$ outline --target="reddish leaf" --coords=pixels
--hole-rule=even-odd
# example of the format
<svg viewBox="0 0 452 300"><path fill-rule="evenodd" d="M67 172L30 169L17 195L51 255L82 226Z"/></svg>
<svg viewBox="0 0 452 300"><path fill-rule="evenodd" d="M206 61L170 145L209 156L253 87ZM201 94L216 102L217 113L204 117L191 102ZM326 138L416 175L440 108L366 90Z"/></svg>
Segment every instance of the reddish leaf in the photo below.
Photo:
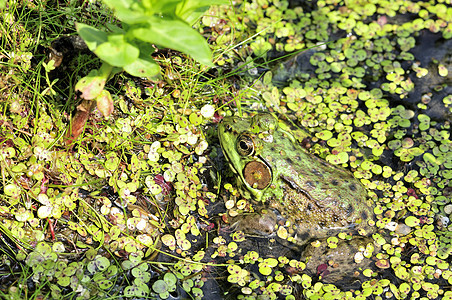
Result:
<svg viewBox="0 0 452 300"><path fill-rule="evenodd" d="M105 118L109 117L113 111L114 106L113 105L113 100L110 93L106 90L102 90L100 94L96 99L98 111L99 110Z"/></svg>
<svg viewBox="0 0 452 300"><path fill-rule="evenodd" d="M99 96L99 95L103 90L104 86L106 82L106 78L98 76L98 70L93 70L87 75L89 76L84 77L77 82L75 89L81 92L81 96L83 99L90 100L94 99Z"/></svg>
<svg viewBox="0 0 452 300"><path fill-rule="evenodd" d="M72 120L70 127L70 129L67 134L66 139L66 145L70 145L71 144L76 140L83 130L84 126L95 103L94 101L84 100L77 108L77 110Z"/></svg>

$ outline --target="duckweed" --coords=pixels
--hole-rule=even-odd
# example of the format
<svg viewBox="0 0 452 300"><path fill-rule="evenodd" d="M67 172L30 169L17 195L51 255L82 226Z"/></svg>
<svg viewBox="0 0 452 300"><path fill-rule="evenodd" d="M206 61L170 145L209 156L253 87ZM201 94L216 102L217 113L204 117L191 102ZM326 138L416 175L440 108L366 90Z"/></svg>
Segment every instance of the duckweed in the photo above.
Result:
<svg viewBox="0 0 452 300"><path fill-rule="evenodd" d="M212 8L210 15L204 16L199 30L211 36L212 46L217 48L217 78L244 60L250 68L233 83L210 80L209 74L198 81L192 74L202 72L194 66L187 67L182 57L158 57L166 80L142 81L120 76L99 111L111 119L105 120L95 115L74 148L67 150L60 140L65 129L63 111L55 99L64 97L57 82L31 98L29 88L22 91L14 87L19 75L32 69L32 53L26 50L35 43L32 33L19 23L11 33L21 38L22 48L5 57L14 74L2 71L1 85L12 91L1 107L6 113L0 121L2 136L0 147L4 196L0 202L1 232L23 249L15 256L34 272L28 277L49 289L53 298L61 298L67 289L81 298L103 298L121 293L128 297L159 297L166 300L179 286L195 298L203 297L207 261L212 260L226 271L225 281L239 287L239 297L294 299L302 294L307 298L351 298L380 297L446 299L452 295L443 287L452 281L448 260L451 254L450 229L451 208L450 195L451 160L450 125L446 118L433 117L434 104L451 112L451 97L436 98L440 88L416 96L422 79L429 83L434 74L445 80L449 73L445 62L432 61L432 66L417 58L417 42L421 35L433 33L447 40L451 38L450 9L442 2L380 1L376 2L348 1L342 4L326 0L292 6L286 1L237 1L235 9ZM299 139L311 153L352 170L369 191L369 198L376 203L374 224L380 231L372 237L383 250L373 254L378 271L363 270L367 279L355 291L343 291L334 285L324 284L316 276L303 273L304 263L283 255L272 257L245 249L250 237L239 231L228 232L228 218L253 211L253 204L241 198L238 188L225 177L213 185L204 173L210 171L209 160L219 159L208 126L233 113L233 106L242 111L268 109L306 129L310 135L299 132ZM277 86L276 81L281 75L271 59L290 52L295 54L285 65L297 65L290 72L283 68L286 86ZM169 268L152 263L159 254L173 258ZM277 236L285 240L288 235L286 227L278 225ZM381 269L390 272L395 282L376 275ZM125 277L128 285L117 291L117 281ZM11 25L15 17L7 12L2 20ZM220 213L212 208L214 202L226 205ZM333 249L337 244L337 237L330 237L327 242ZM13 286L5 294L18 295L17 287ZM313 48L308 52L293 53L303 48ZM119 111L111 113L112 104L119 106ZM80 76L84 70L70 69Z"/></svg>

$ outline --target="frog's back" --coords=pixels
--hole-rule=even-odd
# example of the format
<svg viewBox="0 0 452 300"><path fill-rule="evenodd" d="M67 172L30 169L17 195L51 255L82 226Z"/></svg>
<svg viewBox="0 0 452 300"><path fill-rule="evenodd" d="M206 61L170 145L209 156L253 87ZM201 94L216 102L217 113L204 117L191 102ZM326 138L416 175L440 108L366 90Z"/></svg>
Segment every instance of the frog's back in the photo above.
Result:
<svg viewBox="0 0 452 300"><path fill-rule="evenodd" d="M274 177L279 179L277 185L269 188L269 195L275 199L270 202L272 207L278 210L283 218L292 222L295 232L303 241L313 237L318 238L327 237L335 232L357 230L361 230L363 234L367 234L371 229L366 223L373 216L373 206L367 199L367 192L361 184L350 172L332 165L321 159L309 154L297 144L287 142L286 137L275 135L275 142L270 145L271 149L268 153L276 153L273 157L267 156L266 158L273 166L271 170L275 170ZM282 194L272 196L272 190L277 191L283 190Z"/></svg>

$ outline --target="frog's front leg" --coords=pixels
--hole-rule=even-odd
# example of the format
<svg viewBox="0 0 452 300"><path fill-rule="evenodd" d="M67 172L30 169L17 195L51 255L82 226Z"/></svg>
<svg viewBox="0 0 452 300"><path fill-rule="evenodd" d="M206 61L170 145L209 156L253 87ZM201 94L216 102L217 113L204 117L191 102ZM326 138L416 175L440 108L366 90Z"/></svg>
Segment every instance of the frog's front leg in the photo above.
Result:
<svg viewBox="0 0 452 300"><path fill-rule="evenodd" d="M363 276L363 270L368 268L376 270L374 262L371 258L372 252L378 250L370 237L357 236L350 240L340 240L335 248L330 248L327 244L326 239L320 241L320 245L313 243L308 244L302 254L302 260L306 261L306 272L311 275L319 278L322 282L335 284L342 283L347 286L358 280L360 281L369 279Z"/></svg>
<svg viewBox="0 0 452 300"><path fill-rule="evenodd" d="M232 219L231 226L234 229L243 231L246 235L269 238L275 235L275 230L277 222L277 216L272 210L262 209L258 212L248 213L244 213Z"/></svg>

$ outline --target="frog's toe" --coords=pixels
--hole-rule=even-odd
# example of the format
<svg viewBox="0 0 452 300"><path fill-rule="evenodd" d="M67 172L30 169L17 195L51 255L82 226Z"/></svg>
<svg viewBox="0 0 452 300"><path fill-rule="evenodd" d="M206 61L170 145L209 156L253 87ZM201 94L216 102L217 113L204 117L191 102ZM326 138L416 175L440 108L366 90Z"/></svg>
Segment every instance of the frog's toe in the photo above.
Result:
<svg viewBox="0 0 452 300"><path fill-rule="evenodd" d="M252 213L240 215L234 218L231 226L234 226L234 229L240 230L249 235L257 236L262 237L270 237L275 235L275 230L277 222L277 218L274 212L267 210L263 210L258 213Z"/></svg>

